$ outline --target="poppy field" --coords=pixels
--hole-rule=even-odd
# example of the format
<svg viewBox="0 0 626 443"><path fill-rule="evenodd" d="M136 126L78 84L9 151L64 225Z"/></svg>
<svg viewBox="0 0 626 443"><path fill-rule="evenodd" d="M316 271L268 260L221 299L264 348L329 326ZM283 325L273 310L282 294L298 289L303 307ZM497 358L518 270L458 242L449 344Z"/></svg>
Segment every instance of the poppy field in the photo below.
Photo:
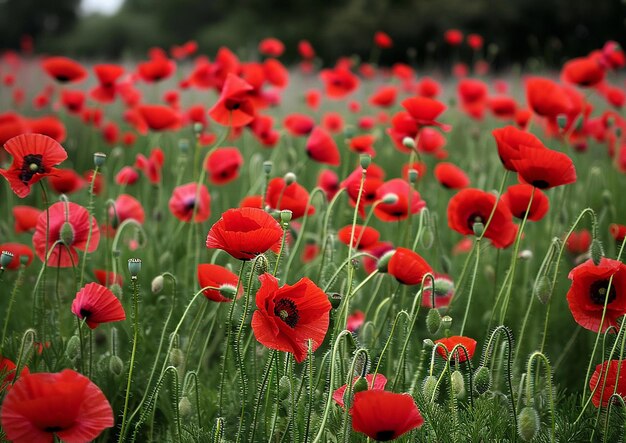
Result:
<svg viewBox="0 0 626 443"><path fill-rule="evenodd" d="M626 431L626 200L626 177L625 54L615 41L564 62L560 69L522 72L492 70L484 37L451 29L440 37L449 59L430 73L408 63L378 66L378 56L394 44L389 33L374 34L370 59L320 60L308 41L298 43L299 63L282 63L284 44L269 37L245 56L223 46L216 54L204 54L194 41L170 48L153 48L143 61L114 63L76 60L60 55L35 55L28 46L0 54L0 340L0 421L3 439L16 443L62 442L450 442L513 441L554 442L622 442Z"/></svg>

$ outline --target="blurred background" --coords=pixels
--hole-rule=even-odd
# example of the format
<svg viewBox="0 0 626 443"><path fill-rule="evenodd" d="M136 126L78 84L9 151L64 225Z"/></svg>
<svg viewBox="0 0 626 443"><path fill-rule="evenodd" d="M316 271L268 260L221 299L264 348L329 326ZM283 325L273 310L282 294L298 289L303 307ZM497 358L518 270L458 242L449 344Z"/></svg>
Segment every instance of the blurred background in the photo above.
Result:
<svg viewBox="0 0 626 443"><path fill-rule="evenodd" d="M152 46L169 47L193 39L198 42L201 53L212 54L223 44L243 55L253 52L262 37L277 37L287 45L284 61L296 60L297 41L308 39L326 64L342 55L353 54L368 58L374 32L382 29L394 39L394 48L385 51L381 59L382 64L398 61L423 62L447 57L452 49L444 47L442 34L446 30L454 27L466 33L479 33L485 38L485 50L498 67L538 57L554 67L574 56L583 55L602 46L606 40L616 40L625 44L626 0L303 0L0 0L0 49L19 48L25 36L31 36L35 52L63 54L77 57L119 59L141 56Z"/></svg>

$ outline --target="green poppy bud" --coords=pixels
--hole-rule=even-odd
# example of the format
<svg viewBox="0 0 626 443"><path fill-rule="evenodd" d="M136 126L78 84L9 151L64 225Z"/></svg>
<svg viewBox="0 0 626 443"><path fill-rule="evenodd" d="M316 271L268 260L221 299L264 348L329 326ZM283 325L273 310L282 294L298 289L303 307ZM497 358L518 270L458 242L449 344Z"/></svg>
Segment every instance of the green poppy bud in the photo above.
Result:
<svg viewBox="0 0 626 443"><path fill-rule="evenodd" d="M535 437L539 430L540 426L540 422L539 417L537 412L534 408L530 406L526 406L521 411L518 416L518 433L523 441L530 441Z"/></svg>
<svg viewBox="0 0 626 443"><path fill-rule="evenodd" d="M437 333L441 325L441 315L437 309L431 308L428 312L426 319L426 326L429 333L433 335Z"/></svg>
<svg viewBox="0 0 626 443"><path fill-rule="evenodd" d="M473 381L474 387L476 391L479 395L483 395L485 393L490 389L492 380L490 370L484 366L480 366L474 373L473 377Z"/></svg>

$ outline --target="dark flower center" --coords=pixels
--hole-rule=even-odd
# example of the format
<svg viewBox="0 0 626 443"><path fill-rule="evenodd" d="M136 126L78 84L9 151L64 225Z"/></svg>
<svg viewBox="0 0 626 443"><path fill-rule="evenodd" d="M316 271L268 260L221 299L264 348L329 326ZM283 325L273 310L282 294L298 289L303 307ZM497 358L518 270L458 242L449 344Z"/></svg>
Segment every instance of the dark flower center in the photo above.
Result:
<svg viewBox="0 0 626 443"><path fill-rule="evenodd" d="M468 228L471 230L475 229L474 228L474 224L477 223L484 223L484 220L482 214L478 213L472 213L467 219L466 223Z"/></svg>
<svg viewBox="0 0 626 443"><path fill-rule="evenodd" d="M550 186L549 182L548 182L544 180L534 180L531 184L537 188L541 189L545 189L549 187Z"/></svg>
<svg viewBox="0 0 626 443"><path fill-rule="evenodd" d="M616 290L614 285L611 285L610 291L607 291L609 280L600 280L595 282L590 286L589 291L589 295L593 303L595 304L604 306L606 300L607 305L611 303L615 299L617 295Z"/></svg>
<svg viewBox="0 0 626 443"><path fill-rule="evenodd" d="M63 427L59 426L49 426L44 429L44 432L53 433L55 433L63 430Z"/></svg>
<svg viewBox="0 0 626 443"><path fill-rule="evenodd" d="M59 74L55 76L56 80L62 83L65 83L70 81L70 77L66 75L61 75Z"/></svg>
<svg viewBox="0 0 626 443"><path fill-rule="evenodd" d="M388 441L394 438L395 432L394 430L381 430L376 433L376 435L375 439L379 441Z"/></svg>
<svg viewBox="0 0 626 443"><path fill-rule="evenodd" d="M230 111L234 111L239 109L240 108L242 104L240 100L232 99L226 99L224 103L225 107Z"/></svg>
<svg viewBox="0 0 626 443"><path fill-rule="evenodd" d="M88 310L84 308L81 308L80 311L80 316L83 318L90 318L88 317L92 314L91 311Z"/></svg>
<svg viewBox="0 0 626 443"><path fill-rule="evenodd" d="M296 327L299 320L299 314L295 302L289 299L286 298L278 300L275 305L274 312L282 321L292 328Z"/></svg>
<svg viewBox="0 0 626 443"><path fill-rule="evenodd" d="M23 157L23 161L21 171L19 175L20 179L26 186L35 174L41 174L46 172L42 165L42 159L43 159L41 154L30 154Z"/></svg>

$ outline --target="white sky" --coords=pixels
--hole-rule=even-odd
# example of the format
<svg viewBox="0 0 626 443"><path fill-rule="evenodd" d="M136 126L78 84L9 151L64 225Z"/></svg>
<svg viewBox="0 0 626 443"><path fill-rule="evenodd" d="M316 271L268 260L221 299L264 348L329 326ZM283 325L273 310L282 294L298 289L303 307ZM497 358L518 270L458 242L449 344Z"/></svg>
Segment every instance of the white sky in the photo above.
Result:
<svg viewBox="0 0 626 443"><path fill-rule="evenodd" d="M86 15L95 13L99 13L107 15L111 15L115 13L120 7L124 0L82 0L80 8L82 13Z"/></svg>

